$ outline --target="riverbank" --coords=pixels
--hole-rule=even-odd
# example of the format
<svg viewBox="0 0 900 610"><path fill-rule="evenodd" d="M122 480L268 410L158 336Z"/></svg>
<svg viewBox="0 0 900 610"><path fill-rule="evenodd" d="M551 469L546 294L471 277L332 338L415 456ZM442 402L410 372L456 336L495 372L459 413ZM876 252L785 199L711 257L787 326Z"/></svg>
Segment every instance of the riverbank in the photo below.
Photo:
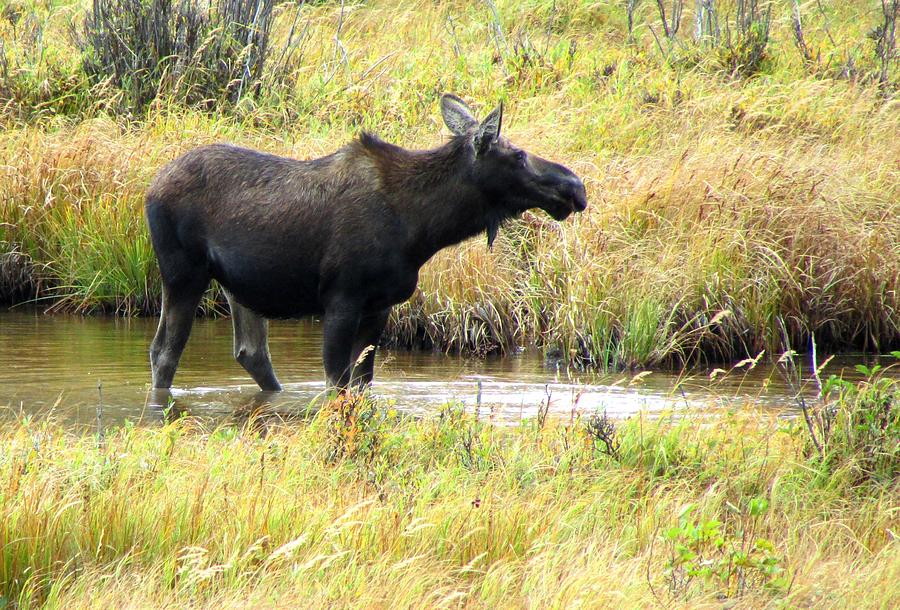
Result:
<svg viewBox="0 0 900 610"><path fill-rule="evenodd" d="M789 10L772 20L765 60L749 75L726 71L719 51L685 41L660 53L649 27L658 26L647 8L629 40L623 8L618 5L540 1L531 3L498 2L496 17L484 4L419 2L397 11L395 3L372 2L351 7L321 2L301 7L304 42L287 90L210 112L159 99L142 112L122 114L116 91L83 82L78 51L67 36L72 13L82 10L78 2L35 14L42 35L39 55L21 38L3 51L25 68L8 73L14 86L1 90L4 130L0 133L0 301L37 299L55 311L153 313L159 305L158 274L142 216L142 196L151 176L163 164L193 146L222 140L301 158L325 155L366 129L407 147L431 147L441 142L438 99L443 91L457 91L483 113L505 98L504 134L531 151L567 164L584 178L589 196L589 210L577 218L557 224L541 213L509 225L489 251L481 238L443 252L425 267L416 295L392 316L387 341L483 353L536 344L567 360L597 366L650 366L686 361L731 361L789 347L806 348L812 335L829 349L887 350L900 343L900 112L892 94L862 76L842 78L836 69L813 70L800 59L792 38ZM847 53L861 53L867 25L877 16L861 1L806 15L807 35L837 67ZM277 15L276 36L285 36L294 11L285 4ZM849 55L858 67L872 62L867 56ZM207 312L216 308L215 293L203 304Z"/></svg>
<svg viewBox="0 0 900 610"><path fill-rule="evenodd" d="M813 407L812 420L833 412L829 435L815 422L815 444L803 421L734 413L609 421L602 417L532 418L515 427L497 427L448 405L437 415L414 420L363 400L334 402L316 415L286 422L263 412L208 430L197 420L181 417L157 427L124 426L101 435L64 429L51 421L26 420L0 429L0 600L17 608L132 607L331 607L335 605L390 607L572 607L722 607L890 608L900 603L900 456L896 382L880 383L877 373L869 382L829 391L826 411Z"/></svg>

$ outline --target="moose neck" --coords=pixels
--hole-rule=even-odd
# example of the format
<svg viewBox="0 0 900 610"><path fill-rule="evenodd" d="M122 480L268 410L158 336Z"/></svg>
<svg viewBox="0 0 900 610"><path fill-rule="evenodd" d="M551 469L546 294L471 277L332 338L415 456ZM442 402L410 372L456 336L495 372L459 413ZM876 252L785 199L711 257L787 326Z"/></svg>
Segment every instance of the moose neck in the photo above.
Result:
<svg viewBox="0 0 900 610"><path fill-rule="evenodd" d="M413 213L407 216L410 240L409 249L412 255L423 264L440 250L487 231L492 224L498 225L502 220L493 218L488 201L476 187L460 176L444 184L436 185L424 196L410 202L409 210Z"/></svg>
<svg viewBox="0 0 900 610"><path fill-rule="evenodd" d="M496 229L506 218L479 189L473 180L471 170L474 153L465 138L455 137L445 145L435 149L423 151L410 151L381 142L379 144L390 149L381 165L383 183L398 204L396 208L406 224L408 237L407 250L420 266L440 250L483 232Z"/></svg>

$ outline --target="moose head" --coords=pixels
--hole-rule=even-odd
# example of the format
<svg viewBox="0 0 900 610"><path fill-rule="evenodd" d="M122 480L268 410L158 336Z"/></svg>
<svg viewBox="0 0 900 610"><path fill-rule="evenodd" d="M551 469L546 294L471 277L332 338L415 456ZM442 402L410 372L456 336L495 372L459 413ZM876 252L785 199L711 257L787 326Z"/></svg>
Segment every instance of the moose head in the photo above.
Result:
<svg viewBox="0 0 900 610"><path fill-rule="evenodd" d="M563 220L573 213L583 211L587 205L584 183L571 171L562 165L549 161L515 146L501 135L503 112L502 102L480 123L465 102L455 95L445 93L441 99L441 110L446 125L455 136L469 140L474 151L471 167L471 177L496 208L496 221L488 224L488 244L492 244L502 221L532 208L540 208L557 220Z"/></svg>

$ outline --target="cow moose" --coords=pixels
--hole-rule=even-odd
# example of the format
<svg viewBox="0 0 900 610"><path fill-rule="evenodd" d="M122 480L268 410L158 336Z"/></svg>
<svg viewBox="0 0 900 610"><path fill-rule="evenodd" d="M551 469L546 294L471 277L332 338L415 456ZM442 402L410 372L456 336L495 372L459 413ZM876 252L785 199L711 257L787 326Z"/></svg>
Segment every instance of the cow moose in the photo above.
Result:
<svg viewBox="0 0 900 610"><path fill-rule="evenodd" d="M541 208L560 221L587 207L584 183L570 169L521 150L501 136L502 104L479 123L463 100L448 93L441 97L442 118L453 135L444 145L428 150L406 150L367 133L330 155L305 162L219 143L195 148L160 169L146 194L145 212L162 279L162 312L150 350L153 388L170 388L200 300L213 278L223 287L233 317L235 357L264 391L281 390L269 357L266 319L324 315L323 361L328 384L333 390L365 386L372 381L375 350L392 306L408 299L416 289L420 267L440 250L484 231L490 246L503 222L531 208Z"/></svg>

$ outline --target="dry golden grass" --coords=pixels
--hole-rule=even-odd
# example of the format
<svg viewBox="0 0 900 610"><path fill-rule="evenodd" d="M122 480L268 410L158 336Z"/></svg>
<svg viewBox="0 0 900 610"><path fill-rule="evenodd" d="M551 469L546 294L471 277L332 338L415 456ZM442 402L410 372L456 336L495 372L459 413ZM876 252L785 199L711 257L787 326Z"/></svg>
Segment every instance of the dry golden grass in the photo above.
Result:
<svg viewBox="0 0 900 610"><path fill-rule="evenodd" d="M377 409L375 418L337 424L327 410L305 423L260 428L260 421L208 431L187 419L154 428L127 428L108 433L104 439L65 431L50 422L6 426L0 434L0 540L0 595L16 607L263 607L352 605L362 607L722 607L822 607L890 608L900 601L900 550L897 482L853 484L842 469L829 473L803 455L803 431L778 420L723 415L713 421L635 419L620 426L618 460L599 453L580 423L548 422L542 430L532 420L515 429L497 429L450 409L439 418L405 422ZM675 580L667 569L686 538L667 538L686 513L685 525L721 524L722 550L709 543L694 545L722 575ZM725 558L743 548L751 563L741 569ZM771 575L752 563L771 556Z"/></svg>
<svg viewBox="0 0 900 610"><path fill-rule="evenodd" d="M348 57L336 62L334 35L341 8L327 4L302 8L307 35L291 73L291 87L214 116L160 101L137 123L107 117L98 101L83 101L74 121L41 113L27 122L9 118L0 143L0 244L32 257L42 296L62 309L152 312L158 305L158 279L140 211L143 190L156 169L180 152L202 143L225 140L297 157L321 156L367 128L405 146L424 147L441 143L437 98L442 91L455 90L485 112L500 96L507 99L505 134L530 150L566 163L585 178L589 194L589 211L560 225L537 212L506 228L492 253L477 239L442 253L425 268L418 293L394 317L388 332L390 340L483 352L534 342L596 365L650 365L702 358L720 361L807 344L811 335L834 348L885 349L900 342L900 221L896 210L900 196L900 114L896 100L886 99L874 86L808 74L798 62L786 16L775 16L768 71L749 79L732 79L703 65L665 64L644 27L633 45L626 44L621 7L585 2L498 3L507 47L490 42L493 19L484 5L421 2L402 7L376 2L345 7L340 39ZM875 17L849 2L828 15L836 56L852 45L861 23ZM72 7L47 17L46 35L64 49L63 22ZM292 10L283 7L279 36L292 20ZM824 22L814 14L806 22L817 36Z"/></svg>

